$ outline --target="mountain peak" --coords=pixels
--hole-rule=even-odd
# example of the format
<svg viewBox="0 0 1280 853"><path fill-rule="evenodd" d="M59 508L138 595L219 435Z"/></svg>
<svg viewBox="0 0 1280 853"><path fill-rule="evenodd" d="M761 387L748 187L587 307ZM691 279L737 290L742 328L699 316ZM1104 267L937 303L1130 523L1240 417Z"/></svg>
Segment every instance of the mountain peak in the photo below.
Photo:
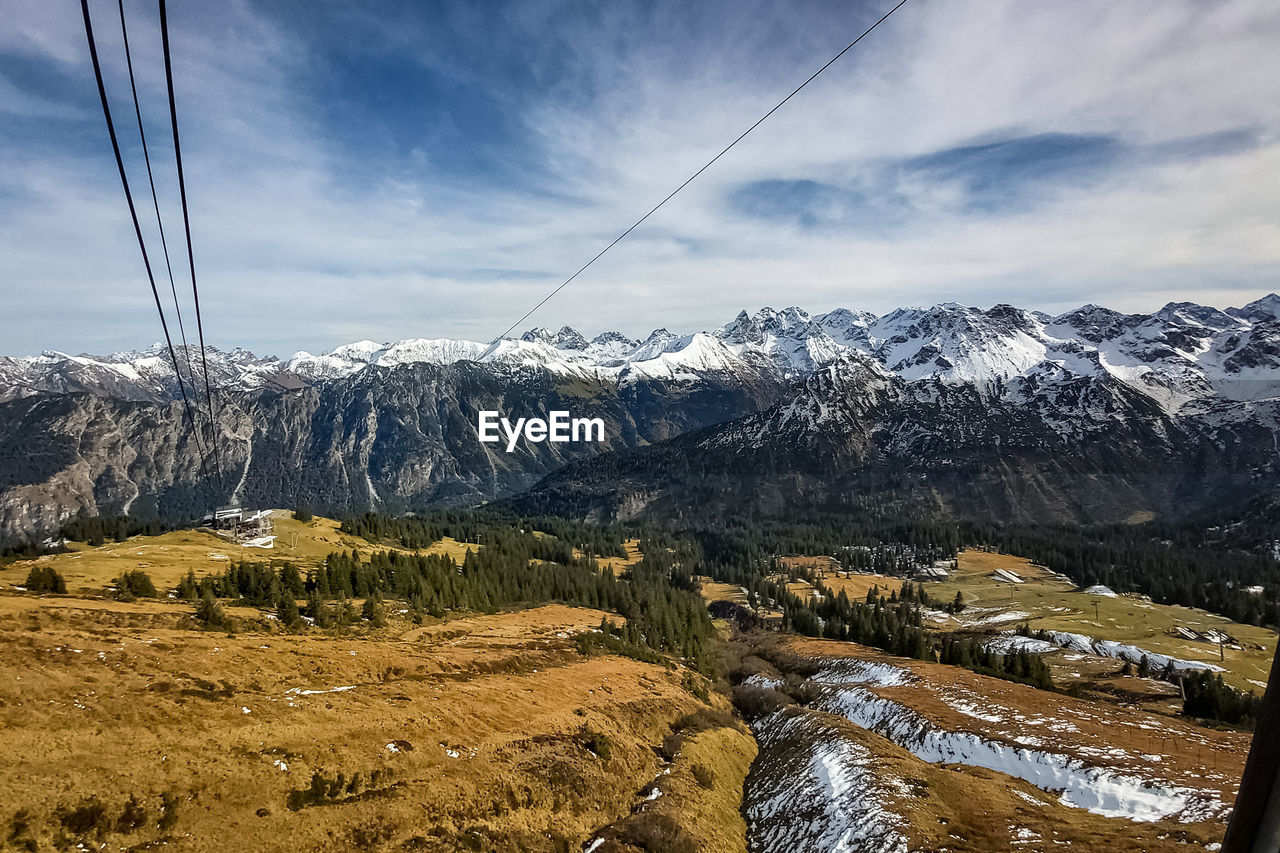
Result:
<svg viewBox="0 0 1280 853"><path fill-rule="evenodd" d="M1252 322L1264 322L1274 320L1280 320L1280 295L1272 292L1246 305L1242 308L1228 308L1225 313L1234 317Z"/></svg>

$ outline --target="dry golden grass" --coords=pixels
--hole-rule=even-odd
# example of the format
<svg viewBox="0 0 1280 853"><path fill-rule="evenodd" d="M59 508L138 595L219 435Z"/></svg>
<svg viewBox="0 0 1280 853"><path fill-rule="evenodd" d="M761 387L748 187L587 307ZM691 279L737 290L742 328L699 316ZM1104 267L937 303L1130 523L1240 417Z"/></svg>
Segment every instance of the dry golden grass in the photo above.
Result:
<svg viewBox="0 0 1280 853"><path fill-rule="evenodd" d="M672 817L696 842L698 850L708 853L734 853L744 850L747 828L741 813L743 783L757 752L756 742L745 726L713 728L699 733L685 741L667 773L656 780L663 797L645 806L649 810ZM711 787L705 787L695 775L695 771L711 781Z"/></svg>
<svg viewBox="0 0 1280 853"><path fill-rule="evenodd" d="M706 706L682 687L683 672L624 658L578 655L571 636L599 625L601 612L561 606L461 619L418 630L395 617L387 629L352 635L274 633L247 619L235 636L191 630L187 605L0 593L0 804L0 838L26 823L11 845L30 837L43 849L58 842L117 848L161 844L176 850L460 849L576 850L597 829L629 815L660 766L655 751L675 720ZM297 801L317 773L334 786L334 797L312 805ZM145 814L135 829L119 823L132 796ZM715 797L730 797L742 778L726 769ZM609 742L608 761L587 748L593 731ZM728 840L739 829L725 815L714 835ZM166 798L177 823L160 828ZM95 802L103 808L102 818L86 823ZM713 849L743 850L743 840ZM251 608L232 608L236 615L253 615Z"/></svg>
<svg viewBox="0 0 1280 853"><path fill-rule="evenodd" d="M748 605L748 599L747 595L740 586L712 580L708 577L703 576L697 578L701 585L701 594L705 601L729 601L744 606Z"/></svg>
<svg viewBox="0 0 1280 853"><path fill-rule="evenodd" d="M832 573L842 569L842 565L835 558L825 555L808 556L807 554L779 557L778 562L784 569L808 569L819 570Z"/></svg>
<svg viewBox="0 0 1280 853"><path fill-rule="evenodd" d="M848 657L883 662L910 669L920 681L900 686L871 688L875 693L910 707L943 729L972 732L1019 749L1018 737L1034 733L1040 750L1080 757L1086 764L1139 771L1156 782L1210 790L1226 803L1233 802L1251 738L1247 734L1206 729L1194 724L1102 702L1078 699L942 665L898 658L855 644L797 638L786 643L791 650L809 657ZM830 715L822 715L845 734L877 752L877 767L891 778L906 779L913 795L900 798L893 810L909 818L914 848L983 851L1010 849L1011 827L1027 827L1043 838L1071 842L1078 849L1156 850L1179 849L1182 838L1200 844L1220 840L1225 827L1219 820L1186 825L1168 820L1145 824L1100 816L1061 804L1056 797L1003 774L979 768L927 764L879 736ZM1045 723L1054 720L1068 721L1076 731L1063 731ZM980 710L985 719L956 709L956 703ZM1016 795L1015 790L1036 800L1036 805ZM1034 725L1016 721L1018 717L1042 722Z"/></svg>
<svg viewBox="0 0 1280 853"><path fill-rule="evenodd" d="M331 552L356 550L366 554L375 550L407 551L393 546L375 545L364 539L339 532L339 521L316 516L310 523L298 522L288 511L276 510L274 516L275 547L270 549L243 546L205 529L172 531L155 537L135 536L123 542L110 541L95 547L80 543L69 543L70 552L15 562L0 568L0 586L21 585L34 564L50 565L63 576L70 592L103 590L126 570L141 570L148 574L158 589L171 589L191 569L197 576L224 571L230 560L287 560L304 567L320 564ZM416 553L444 553L460 561L468 549L479 548L446 538Z"/></svg>
<svg viewBox="0 0 1280 853"><path fill-rule="evenodd" d="M867 593L872 589L878 587L882 595L886 597L892 592L901 590L903 583L903 579L874 574L851 574L843 578L829 574L823 582L836 596L843 590L850 600L855 602L865 600Z"/></svg>
<svg viewBox="0 0 1280 853"><path fill-rule="evenodd" d="M971 550L960 553L954 575L945 582L926 583L926 591L937 600L950 601L959 590L970 607L962 617L972 621L980 611L988 619L1002 611L1025 613L1028 617L990 623L984 627L1009 629L1026 620L1033 629L1066 631L1132 644L1148 650L1188 660L1210 662L1227 668L1224 679L1238 689L1260 692L1266 681L1277 641L1276 631L1234 622L1202 610L1143 601L1137 596L1102 597L1084 594L1071 583L1020 557ZM1176 625L1202 631L1212 628L1227 632L1241 641L1242 649L1224 649L1225 660L1220 662L1218 646L1184 639L1170 633ZM1122 663L1078 661L1071 667L1055 666L1055 677L1077 670L1091 678L1105 669L1118 670ZM1015 585L995 580L991 575L997 568L1016 572L1026 583Z"/></svg>
<svg viewBox="0 0 1280 853"><path fill-rule="evenodd" d="M623 541L623 547L627 557L610 557L596 558L602 569L607 567L613 570L615 574L620 575L627 569L637 564L644 558L639 546L639 539L628 539ZM580 558L587 556L581 550L574 548L574 556Z"/></svg>

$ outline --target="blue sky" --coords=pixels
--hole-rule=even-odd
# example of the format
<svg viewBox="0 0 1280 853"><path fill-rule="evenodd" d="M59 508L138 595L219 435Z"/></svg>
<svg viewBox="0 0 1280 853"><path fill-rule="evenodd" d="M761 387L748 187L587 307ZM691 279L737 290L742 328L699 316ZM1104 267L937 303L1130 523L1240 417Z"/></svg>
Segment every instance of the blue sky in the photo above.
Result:
<svg viewBox="0 0 1280 853"><path fill-rule="evenodd" d="M323 350L353 340L442 336L487 339L498 333L855 36L891 5L865 2L340 3L236 1L216 4L172 3L170 17L195 248L208 341L273 354ZM1090 302L1148 311L1174 299L1236 306L1280 287L1280 10L1272 1L1040 4L996 0L913 0L530 321L642 336L656 326L690 330L722 324L744 307L801 305L816 312L842 306L881 312L909 304L1007 302L1052 311ZM77 4L10 0L0 44L0 353L101 352L146 346L160 334L102 122ZM125 2L169 237L180 234L154 3ZM135 192L147 200L114 3L92 0L96 30Z"/></svg>

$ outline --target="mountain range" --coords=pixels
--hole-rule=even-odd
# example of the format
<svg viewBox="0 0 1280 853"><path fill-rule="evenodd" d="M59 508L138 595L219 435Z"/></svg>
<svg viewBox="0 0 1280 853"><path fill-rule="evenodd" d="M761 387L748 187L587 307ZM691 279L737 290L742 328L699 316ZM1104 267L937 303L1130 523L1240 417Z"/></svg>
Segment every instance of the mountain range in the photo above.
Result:
<svg viewBox="0 0 1280 853"><path fill-rule="evenodd" d="M494 344L445 339L350 343L318 356L302 351L286 359L210 349L205 353L218 404L219 451L204 462L184 418L176 378L164 347L105 356L62 354L0 358L0 536L10 539L44 533L76 513L196 514L209 504L236 501L332 510L403 510L524 495L522 505L610 516L721 508L837 503L883 495L948 512L1037 520L1116 520L1153 514L1185 514L1274 488L1280 461L1280 297L1272 293L1239 309L1172 303L1151 314L1125 314L1091 304L1056 316L1000 304L985 310L953 304L895 310L881 316L845 309L812 315L799 308L743 312L720 328L679 335L659 328L640 341L609 331L589 339L572 328L536 329ZM604 445L531 445L512 455L475 441L476 411L487 408L522 417L558 408L606 419Z"/></svg>

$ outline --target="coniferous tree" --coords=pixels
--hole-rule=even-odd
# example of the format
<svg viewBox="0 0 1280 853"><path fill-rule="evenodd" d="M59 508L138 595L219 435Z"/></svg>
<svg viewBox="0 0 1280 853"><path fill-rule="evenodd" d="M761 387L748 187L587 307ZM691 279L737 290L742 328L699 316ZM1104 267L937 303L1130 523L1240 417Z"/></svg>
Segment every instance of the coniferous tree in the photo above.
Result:
<svg viewBox="0 0 1280 853"><path fill-rule="evenodd" d="M211 629L225 629L229 623L224 610L213 594L211 590L206 589L197 605L195 617L204 626Z"/></svg>

